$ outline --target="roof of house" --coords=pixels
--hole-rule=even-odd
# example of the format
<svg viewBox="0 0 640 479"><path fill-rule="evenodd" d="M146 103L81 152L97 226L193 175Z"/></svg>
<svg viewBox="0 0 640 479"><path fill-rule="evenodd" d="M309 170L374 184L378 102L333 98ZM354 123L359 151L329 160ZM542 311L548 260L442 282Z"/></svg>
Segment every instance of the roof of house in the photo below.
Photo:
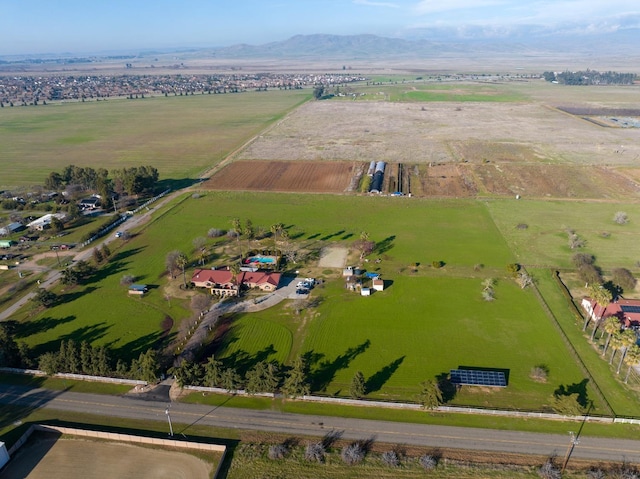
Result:
<svg viewBox="0 0 640 479"><path fill-rule="evenodd" d="M258 271L254 272L246 271L241 271L237 276L237 284L249 283L257 285L270 284L277 287L281 277L281 273L267 272ZM227 269L218 269L214 270L206 269L195 270L191 280L193 282L203 283L228 284L232 282L232 273Z"/></svg>
<svg viewBox="0 0 640 479"><path fill-rule="evenodd" d="M618 298L614 301L608 304L606 307L599 304L594 300L590 298L585 298L589 303L593 311L594 316L601 318L605 318L613 316L618 317L627 326L634 324L640 325L640 300L636 299L628 299Z"/></svg>
<svg viewBox="0 0 640 479"><path fill-rule="evenodd" d="M138 291L146 291L148 288L149 287L145 284L133 284L129 286L129 290Z"/></svg>
<svg viewBox="0 0 640 479"><path fill-rule="evenodd" d="M63 222L66 217L65 213L55 213L53 214L47 214L27 224L28 227L33 227L50 224L54 217L59 219Z"/></svg>

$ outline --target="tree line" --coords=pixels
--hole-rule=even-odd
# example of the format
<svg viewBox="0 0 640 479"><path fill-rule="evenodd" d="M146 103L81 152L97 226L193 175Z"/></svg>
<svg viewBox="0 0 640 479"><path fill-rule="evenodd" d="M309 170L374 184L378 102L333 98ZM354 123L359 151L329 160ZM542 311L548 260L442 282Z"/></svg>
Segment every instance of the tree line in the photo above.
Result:
<svg viewBox="0 0 640 479"><path fill-rule="evenodd" d="M83 374L106 377L114 377L146 381L150 383L156 382L159 376L160 363L156 353L153 349L147 350L129 363L120 358L114 363L112 359L113 355L110 349L104 346L93 346L85 340L79 344L71 340L61 341L58 351L47 352L34 359L32 350L24 343L15 341L11 323L0 324L0 367L31 368L36 367L50 375L61 373Z"/></svg>
<svg viewBox="0 0 640 479"><path fill-rule="evenodd" d="M73 186L79 187L84 190L96 191L104 199L109 199L113 193L133 195L149 193L155 188L159 177L157 169L149 165L111 170L111 172L103 168L80 167L73 165L68 165L61 172L51 171L44 182L45 188L55 191L60 191Z"/></svg>
<svg viewBox="0 0 640 479"><path fill-rule="evenodd" d="M579 71L573 72L569 71L559 72L545 71L543 74L544 79L549 82L556 82L567 85L632 85L636 79L636 74L632 73L621 73L612 71L602 72L587 69L586 71Z"/></svg>

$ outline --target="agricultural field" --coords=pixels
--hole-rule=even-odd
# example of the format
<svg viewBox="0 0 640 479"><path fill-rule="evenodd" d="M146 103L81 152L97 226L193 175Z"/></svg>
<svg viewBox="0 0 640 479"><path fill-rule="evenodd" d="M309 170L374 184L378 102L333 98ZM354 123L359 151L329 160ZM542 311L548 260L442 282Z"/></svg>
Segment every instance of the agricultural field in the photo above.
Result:
<svg viewBox="0 0 640 479"><path fill-rule="evenodd" d="M270 226L281 221L302 258L288 269L324 280L311 296L318 300L311 308L286 302L264 312L229 317L210 351L243 373L261 359L289 362L300 353L308 359L314 392L346 396L355 370L364 372L371 398L414 401L421 381L441 376L459 365L509 370L509 386L504 390L464 388L447 398L450 403L476 406L549 410L554 391L561 387L579 390L603 413L603 407L531 290L520 290L505 267L516 262L533 268L536 281L552 268L572 266L567 231L572 230L585 240L584 252L594 253L601 268L627 267L637 273L638 259L633 250L640 222L637 130L605 127L568 112L567 108L612 108L629 101L635 86L609 98L591 88L562 90L553 84L517 84L400 85L368 87L363 97L309 102L284 115L309 97L303 92L252 93L194 98L159 98L95 104L55 105L69 117L29 117L27 109L10 112L31 132L15 145L0 147L0 165L22 148L35 158L52 147L53 159L43 170L8 171L17 185L70 163L82 164L87 152L105 165L124 166L138 161L159 167L162 179L193 178L235 151L210 179L153 214L152 220L126 241L117 240L112 258L87 285L57 290L63 301L46 311L24 310L19 318L27 326L19 338L40 353L55 349L63 339L108 345L118 357L130 360L149 347L164 348L174 344L194 315L189 301L200 293L180 288L183 277L169 278L164 261L168 252L178 249L188 255L187 282L193 268L225 265L257 242L206 237L210 228L229 230L234 217L268 233ZM383 274L388 288L367 299L346 291L338 268L317 267L318 252L329 245L349 248L364 230L378 246L365 266ZM309 194L357 191L356 176L372 159L391 162L388 188L392 188L398 162L410 177L412 198ZM612 379L617 412L632 415L638 399ZM129 297L120 280L126 274L150 286L145 297ZM482 301L482 281L495 278L495 302ZM531 368L542 365L550 369L546 384L529 379ZM194 239L204 237L208 254L204 265L198 265ZM613 223L613 214L626 210L631 221L624 226ZM13 126L0 118L0 142ZM43 136L28 150L25 140L41 130ZM64 133L61 125L78 124L78 134ZM91 120L102 107L110 120ZM373 98L373 88L383 89L382 98ZM356 263L358 254L352 250L348 261ZM104 148L104 140L119 147Z"/></svg>
<svg viewBox="0 0 640 479"><path fill-rule="evenodd" d="M113 99L97 102L77 102L43 105L35 107L3 108L0 115L0 185L3 189L42 183L50 171L61 171L66 165L112 169L142 165L152 165L158 169L161 179L179 180L197 177L220 161L254 135L295 107L309 98L310 92L302 90L289 91L249 92L239 94L154 97L133 100Z"/></svg>
<svg viewBox="0 0 640 479"><path fill-rule="evenodd" d="M560 201L532 201L523 199L518 201L512 200L492 200L485 203L499 229L519 262L528 265L541 265L556 267L572 268L571 257L579 251L594 254L598 265L606 270L623 267L638 272L638 263L640 255L632 246L640 240L640 205L636 203L577 201L566 202ZM572 230L584 240L584 247L575 249L570 249L567 230ZM622 226L614 221L614 214L619 211L627 212L630 221Z"/></svg>
<svg viewBox="0 0 640 479"><path fill-rule="evenodd" d="M299 162L277 161L235 161L226 166L208 180L201 185L204 189L221 190L272 191L287 192L332 193L341 193L354 190L358 183L357 180L362 173L363 165L358 163L340 162Z"/></svg>
<svg viewBox="0 0 640 479"><path fill-rule="evenodd" d="M249 145L238 156L243 159L282 160L336 160L385 161L407 163L427 163L493 161L501 160L543 163L572 163L584 165L631 165L640 154L640 149L635 141L637 129L606 128L560 110L561 92L554 100L545 97L543 101L522 98L556 85L538 85L533 92L528 92L529 84L522 87L522 95L512 84L504 88L515 93L508 101L438 101L393 102L381 100L371 101L324 101L307 103ZM450 85L450 90L466 86ZM419 86L404 86L412 91ZM583 90L585 103L587 90Z"/></svg>
<svg viewBox="0 0 640 479"><path fill-rule="evenodd" d="M129 477L148 478L163 478L186 477L197 479L206 479L211 477L216 460L212 457L208 462L195 455L180 451L168 450L107 441L97 441L67 438L60 438L56 435L36 433L19 451L3 472L3 477L7 479L27 478L32 479L46 478L85 479L99 478L101 479ZM82 449L82 454L77 453Z"/></svg>
<svg viewBox="0 0 640 479"><path fill-rule="evenodd" d="M114 258L92 283L62 294L66 301L29 319L30 326L21 338L40 352L56 348L62 338L109 345L118 356L130 359L151 346L167 345L179 335L180 324L192 317L188 304L193 292L179 292L182 276L170 281L165 274L164 258L170 250L183 250L193 259L186 278L196 265L191 243L195 237L205 237L210 228L228 229L234 217L250 221L259 229L281 221L307 259L294 267L326 281L316 292L320 304L296 315L295 306L286 302L263 312L234 316L222 336L217 337L215 355L244 372L261 359L288 362L298 354L305 354L310 363L315 392L345 395L355 370L363 370L372 398L414 400L421 381L440 376L459 366L509 369L509 387L504 390L462 390L449 400L454 404L534 409L548 408L553 392L562 385L582 387L587 396L597 401L588 384L580 386L583 376L530 291L520 289L507 273L506 264L517 261L527 264L529 250L534 257L539 237L549 237L547 266L569 264L571 254L564 238L560 213L574 219L589 204L557 202L550 202L451 200L351 196L305 195L203 191L198 195L185 194L171 205L158 211L156 217L129 241L114 243ZM349 247L362 231L369 231L378 248L371 257L381 261L370 266L387 280L387 289L367 299L346 291L339 270L315 267L315 253L329 245ZM224 264L243 246L221 238L208 238L207 245L211 252L206 267ZM151 286L151 292L143 298L131 298L119 282L126 273ZM611 222L617 206L599 202L596 209L614 232L607 241L617 241L613 226L634 235L633 221L622 227ZM482 301L482 280L496 278L496 301ZM537 383L528 378L532 368L543 363L550 371L547 383ZM523 219L513 216L520 206L531 224L525 231L515 228ZM439 270L431 265L436 260L445 263ZM550 229L546 234L534 234L543 228ZM582 234L581 222L572 224ZM626 251L621 244L618 259ZM636 210L627 208L632 219ZM94 307L99 296L101 308Z"/></svg>

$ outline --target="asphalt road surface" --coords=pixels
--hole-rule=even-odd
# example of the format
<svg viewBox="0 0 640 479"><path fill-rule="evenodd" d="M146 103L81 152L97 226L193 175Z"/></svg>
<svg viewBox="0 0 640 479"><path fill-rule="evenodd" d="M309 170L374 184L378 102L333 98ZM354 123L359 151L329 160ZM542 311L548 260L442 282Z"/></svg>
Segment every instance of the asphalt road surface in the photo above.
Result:
<svg viewBox="0 0 640 479"><path fill-rule="evenodd" d="M344 439L373 439L381 442L444 448L550 456L564 457L570 442L569 434L563 435L413 424L393 422L317 416L178 403L172 403L170 409L168 402L141 397L123 396L111 396L32 389L21 386L0 385L0 403L100 415L106 417L116 417L167 422L167 409L170 415L176 436L189 438L190 426L197 424L235 429L259 430L298 436L322 436L331 431L341 431ZM571 457L587 459L619 462L640 463L640 440L611 439L590 437L582 433ZM584 432L588 434L589 424L585 424ZM574 430L578 431L581 425L577 422Z"/></svg>

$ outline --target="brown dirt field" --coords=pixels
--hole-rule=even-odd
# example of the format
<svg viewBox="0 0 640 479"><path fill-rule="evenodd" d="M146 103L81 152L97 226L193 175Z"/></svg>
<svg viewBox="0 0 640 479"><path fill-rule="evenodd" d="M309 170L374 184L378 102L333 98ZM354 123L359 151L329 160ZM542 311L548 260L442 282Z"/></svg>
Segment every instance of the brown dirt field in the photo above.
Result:
<svg viewBox="0 0 640 479"><path fill-rule="evenodd" d="M616 198L636 199L640 198L640 191L634 182L610 169L590 166L530 163L526 164L508 163L500 164L466 165L461 166L462 171L468 171L475 179L478 185L478 190L482 193L493 195L526 195L531 197L618 199Z"/></svg>
<svg viewBox="0 0 640 479"><path fill-rule="evenodd" d="M312 162L278 161L237 161L229 164L202 185L203 189L222 190L241 190L328 193L339 193L350 191L353 177L362 170L362 165L355 162Z"/></svg>
<svg viewBox="0 0 640 479"><path fill-rule="evenodd" d="M173 479L177 478L192 479L209 479L214 468L200 459L187 453L141 447L133 445L71 439L59 439L46 435L24 445L3 472L2 479L119 479L124 477L134 479Z"/></svg>
<svg viewBox="0 0 640 479"><path fill-rule="evenodd" d="M527 102L498 103L486 102L444 102L412 103L323 101L306 103L252 143L238 155L238 159L265 160L332 160L385 161L407 163L439 163L464 160L480 161L485 157L493 161L537 161L599 165L634 165L640 157L640 147L635 129L620 129L606 128L541 103Z"/></svg>

